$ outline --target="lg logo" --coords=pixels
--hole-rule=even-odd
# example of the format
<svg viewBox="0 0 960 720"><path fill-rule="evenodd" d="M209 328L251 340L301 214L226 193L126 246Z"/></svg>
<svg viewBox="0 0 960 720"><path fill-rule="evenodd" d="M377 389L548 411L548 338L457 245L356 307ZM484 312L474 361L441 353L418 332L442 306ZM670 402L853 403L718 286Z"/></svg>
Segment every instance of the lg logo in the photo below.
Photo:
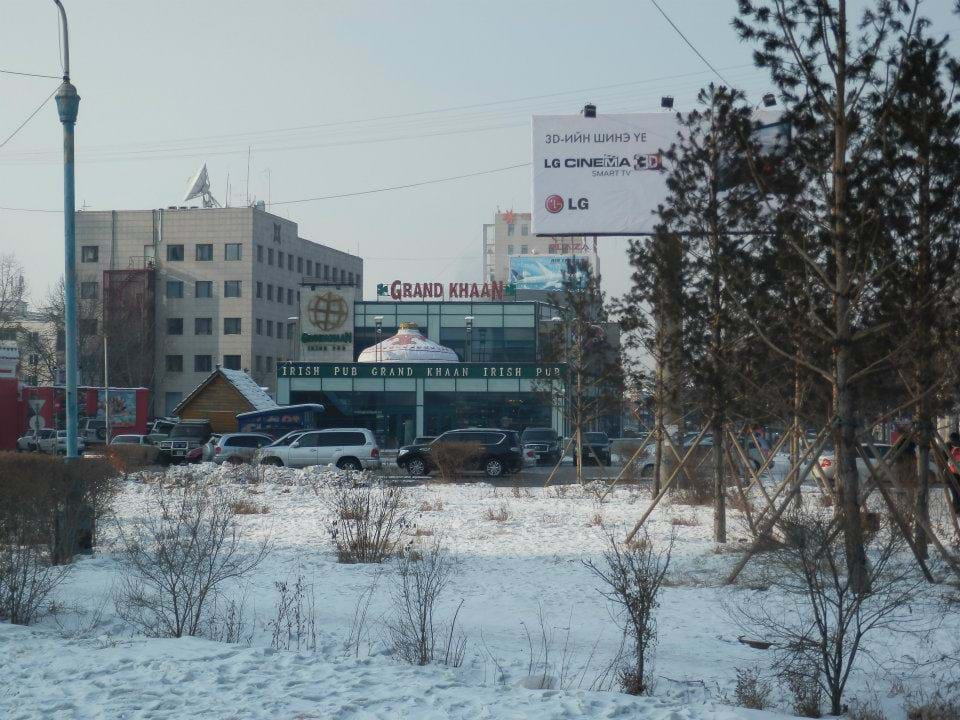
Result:
<svg viewBox="0 0 960 720"><path fill-rule="evenodd" d="M577 199L569 198L565 200L559 195L554 194L547 197L545 203L546 210L552 214L560 213L566 204L567 210L585 210L589 209L589 200L586 198L579 198Z"/></svg>

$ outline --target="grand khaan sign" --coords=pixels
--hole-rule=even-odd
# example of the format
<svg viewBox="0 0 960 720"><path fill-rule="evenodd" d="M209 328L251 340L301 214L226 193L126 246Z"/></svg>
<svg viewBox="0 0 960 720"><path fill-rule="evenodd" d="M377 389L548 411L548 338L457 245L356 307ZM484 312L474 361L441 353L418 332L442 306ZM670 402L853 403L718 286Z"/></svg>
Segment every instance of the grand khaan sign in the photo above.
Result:
<svg viewBox="0 0 960 720"><path fill-rule="evenodd" d="M505 292L509 295L509 290L503 282L494 281L481 283L473 282L449 282L445 284L440 282L406 282L399 280L395 280L388 284L384 283L377 284L377 296L388 296L392 299L397 300L413 299L417 300L430 299L461 299L465 300L476 299L503 300Z"/></svg>
<svg viewBox="0 0 960 720"><path fill-rule="evenodd" d="M351 379L396 378L523 379L536 380L562 380L566 373L566 365L554 363L334 363L289 362L277 364L277 378L347 378Z"/></svg>
<svg viewBox="0 0 960 720"><path fill-rule="evenodd" d="M305 360L335 362L342 361L351 361L353 357L354 304L355 288L351 286L302 286L301 291L300 314L300 358Z"/></svg>

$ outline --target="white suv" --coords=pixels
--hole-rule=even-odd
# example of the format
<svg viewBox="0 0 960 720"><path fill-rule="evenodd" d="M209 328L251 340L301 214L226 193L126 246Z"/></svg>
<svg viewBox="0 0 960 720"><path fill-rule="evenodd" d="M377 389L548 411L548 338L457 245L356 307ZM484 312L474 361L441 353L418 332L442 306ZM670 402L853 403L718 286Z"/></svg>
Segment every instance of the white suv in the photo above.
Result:
<svg viewBox="0 0 960 720"><path fill-rule="evenodd" d="M287 466L299 468L316 465L335 465L339 468L348 470L379 469L381 465L379 450L372 432L364 428L339 428L306 432L288 446L272 445L260 449L258 462L265 465Z"/></svg>

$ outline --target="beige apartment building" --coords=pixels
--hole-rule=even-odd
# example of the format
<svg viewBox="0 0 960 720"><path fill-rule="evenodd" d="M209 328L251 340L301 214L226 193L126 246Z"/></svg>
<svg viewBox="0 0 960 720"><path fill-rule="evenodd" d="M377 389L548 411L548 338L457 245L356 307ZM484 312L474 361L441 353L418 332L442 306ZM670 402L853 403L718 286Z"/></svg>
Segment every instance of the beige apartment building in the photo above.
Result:
<svg viewBox="0 0 960 720"><path fill-rule="evenodd" d="M515 256L540 255L562 255L592 253L592 242L583 237L557 237L545 236L539 237L532 234L532 213L515 212L511 210L504 212L498 210L492 224L483 224L483 276L485 281L510 282L510 257Z"/></svg>
<svg viewBox="0 0 960 720"><path fill-rule="evenodd" d="M357 299L362 299L363 261L358 257L299 237L297 224L255 207L221 208L179 208L136 211L83 211L76 214L78 287L81 341L99 348L107 336L110 385L144 385L151 388L154 415L167 414L217 366L249 371L259 383L275 393L275 364L294 355L300 284L304 281L357 286ZM81 353L82 383L101 382L104 362L92 354L85 362Z"/></svg>

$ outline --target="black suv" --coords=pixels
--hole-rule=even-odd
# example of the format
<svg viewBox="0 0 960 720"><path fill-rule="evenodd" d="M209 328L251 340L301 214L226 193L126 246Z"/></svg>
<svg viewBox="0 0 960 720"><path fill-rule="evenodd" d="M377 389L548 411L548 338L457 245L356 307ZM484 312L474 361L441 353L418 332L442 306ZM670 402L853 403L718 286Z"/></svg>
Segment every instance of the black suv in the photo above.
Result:
<svg viewBox="0 0 960 720"><path fill-rule="evenodd" d="M437 468L430 455L439 444L449 442L479 444L482 450L466 469L483 471L489 477L498 477L505 473L520 472L523 463L520 436L516 431L499 429L475 428L446 431L428 445L409 445L399 449L397 460L398 466L414 476L425 476Z"/></svg>
<svg viewBox="0 0 960 720"><path fill-rule="evenodd" d="M188 452L207 443L213 433L210 420L181 420L172 429L167 438L159 443L160 460L167 462L179 462L185 460Z"/></svg>
<svg viewBox="0 0 960 720"><path fill-rule="evenodd" d="M550 465L555 465L559 462L561 454L560 440L556 431L551 428L529 427L522 432L522 441L523 447L534 451L537 457L537 464L544 463Z"/></svg>
<svg viewBox="0 0 960 720"><path fill-rule="evenodd" d="M605 432L583 432L581 442L582 464L587 464L596 463L598 459L603 465L608 466L612 465L611 442Z"/></svg>

